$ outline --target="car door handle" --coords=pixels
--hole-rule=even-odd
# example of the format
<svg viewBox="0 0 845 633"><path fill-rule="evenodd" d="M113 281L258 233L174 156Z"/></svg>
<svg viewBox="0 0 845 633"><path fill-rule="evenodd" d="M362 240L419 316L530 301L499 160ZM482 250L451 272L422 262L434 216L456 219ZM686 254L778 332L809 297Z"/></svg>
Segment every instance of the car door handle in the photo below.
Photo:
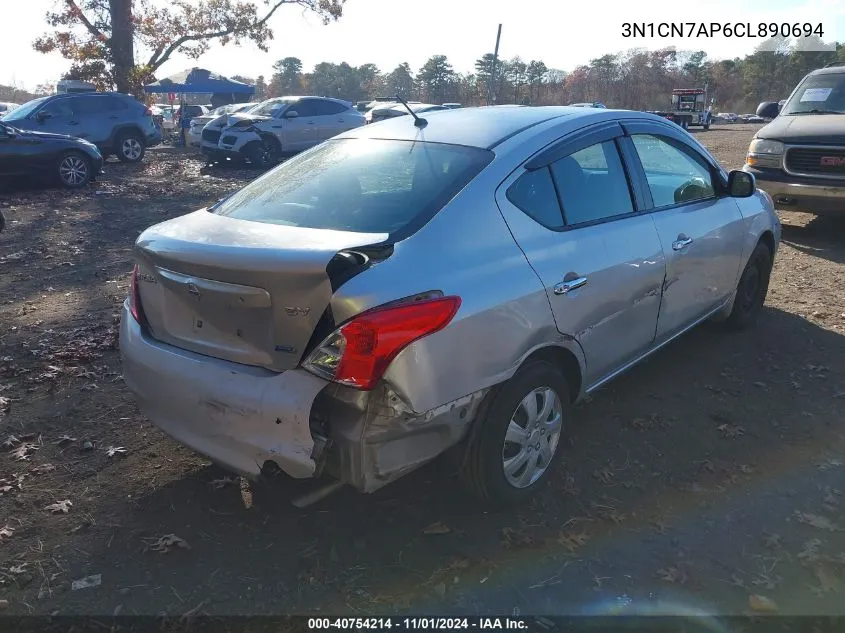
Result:
<svg viewBox="0 0 845 633"><path fill-rule="evenodd" d="M678 251L683 249L692 243L693 239L682 234L679 235L677 240L672 243L673 250Z"/></svg>
<svg viewBox="0 0 845 633"><path fill-rule="evenodd" d="M554 293L557 295L561 295L582 287L587 284L587 277L579 277L574 279L562 281L554 286Z"/></svg>

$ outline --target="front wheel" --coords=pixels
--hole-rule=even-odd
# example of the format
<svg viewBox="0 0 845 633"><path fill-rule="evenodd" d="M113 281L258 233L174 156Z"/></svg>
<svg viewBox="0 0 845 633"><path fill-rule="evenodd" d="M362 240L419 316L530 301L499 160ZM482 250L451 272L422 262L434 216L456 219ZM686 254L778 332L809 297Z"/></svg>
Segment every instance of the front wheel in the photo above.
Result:
<svg viewBox="0 0 845 633"><path fill-rule="evenodd" d="M511 504L527 500L545 481L558 452L571 409L569 388L564 377L555 366L545 361L535 361L523 367L509 380L488 396L489 400L481 411L467 445L462 476L469 489L485 501L498 505Z"/></svg>
<svg viewBox="0 0 845 633"><path fill-rule="evenodd" d="M68 152L60 158L58 165L57 174L60 183L65 187L75 189L86 186L92 179L92 170L90 162L84 155L78 152Z"/></svg>
<svg viewBox="0 0 845 633"><path fill-rule="evenodd" d="M733 329L745 329L755 324L761 310L767 294L772 267L772 254L765 244L759 243L753 252L743 272L738 284L732 310L727 320L727 325Z"/></svg>
<svg viewBox="0 0 845 633"><path fill-rule="evenodd" d="M251 144L246 153L246 157L253 166L260 169L268 169L278 163L281 158L281 149L278 143L273 139L268 137L264 137L260 140Z"/></svg>

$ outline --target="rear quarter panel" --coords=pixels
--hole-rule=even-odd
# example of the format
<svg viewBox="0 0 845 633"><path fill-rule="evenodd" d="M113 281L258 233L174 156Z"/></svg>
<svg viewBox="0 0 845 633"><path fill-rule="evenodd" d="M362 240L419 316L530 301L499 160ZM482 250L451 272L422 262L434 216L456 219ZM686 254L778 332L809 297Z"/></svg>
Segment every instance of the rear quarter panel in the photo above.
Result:
<svg viewBox="0 0 845 633"><path fill-rule="evenodd" d="M338 324L364 310L404 297L431 290L461 296L461 306L452 323L443 330L414 343L400 353L386 372L385 379L415 412L424 412L508 379L532 351L550 344L569 348L582 361L577 344L557 331L545 291L539 279L514 241L496 206L493 194L500 181L512 169L494 161L426 225L410 238L397 244L391 257L349 281L336 292L332 302L333 313Z"/></svg>

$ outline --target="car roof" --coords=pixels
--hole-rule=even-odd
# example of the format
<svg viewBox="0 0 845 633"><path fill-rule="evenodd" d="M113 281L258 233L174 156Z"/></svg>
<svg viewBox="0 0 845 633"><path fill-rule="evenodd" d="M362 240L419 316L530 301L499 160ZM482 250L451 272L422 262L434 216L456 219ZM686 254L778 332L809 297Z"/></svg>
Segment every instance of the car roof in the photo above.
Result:
<svg viewBox="0 0 845 633"><path fill-rule="evenodd" d="M845 74L845 65L836 65L832 66L814 70L808 74L812 75L838 74Z"/></svg>
<svg viewBox="0 0 845 633"><path fill-rule="evenodd" d="M490 149L507 139L535 125L560 117L595 117L595 110L562 106L527 107L516 105L503 105L494 107L474 107L426 112L424 116L428 123L424 129L416 128L412 117L396 117L376 124L358 127L341 134L338 138L359 138L409 140L421 140Z"/></svg>

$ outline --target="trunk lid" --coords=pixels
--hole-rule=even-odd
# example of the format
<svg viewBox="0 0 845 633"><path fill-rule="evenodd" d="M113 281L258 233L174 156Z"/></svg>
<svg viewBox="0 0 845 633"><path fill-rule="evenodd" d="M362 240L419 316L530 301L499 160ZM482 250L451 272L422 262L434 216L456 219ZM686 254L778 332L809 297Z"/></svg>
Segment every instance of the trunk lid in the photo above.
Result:
<svg viewBox="0 0 845 633"><path fill-rule="evenodd" d="M281 371L296 366L332 296L332 285L327 266L340 251L381 242L388 237L384 234L371 234L282 226L224 217L202 210L154 226L143 232L136 242L136 253L140 271L138 283L142 307L152 336L160 341L195 352L231 361Z"/></svg>

